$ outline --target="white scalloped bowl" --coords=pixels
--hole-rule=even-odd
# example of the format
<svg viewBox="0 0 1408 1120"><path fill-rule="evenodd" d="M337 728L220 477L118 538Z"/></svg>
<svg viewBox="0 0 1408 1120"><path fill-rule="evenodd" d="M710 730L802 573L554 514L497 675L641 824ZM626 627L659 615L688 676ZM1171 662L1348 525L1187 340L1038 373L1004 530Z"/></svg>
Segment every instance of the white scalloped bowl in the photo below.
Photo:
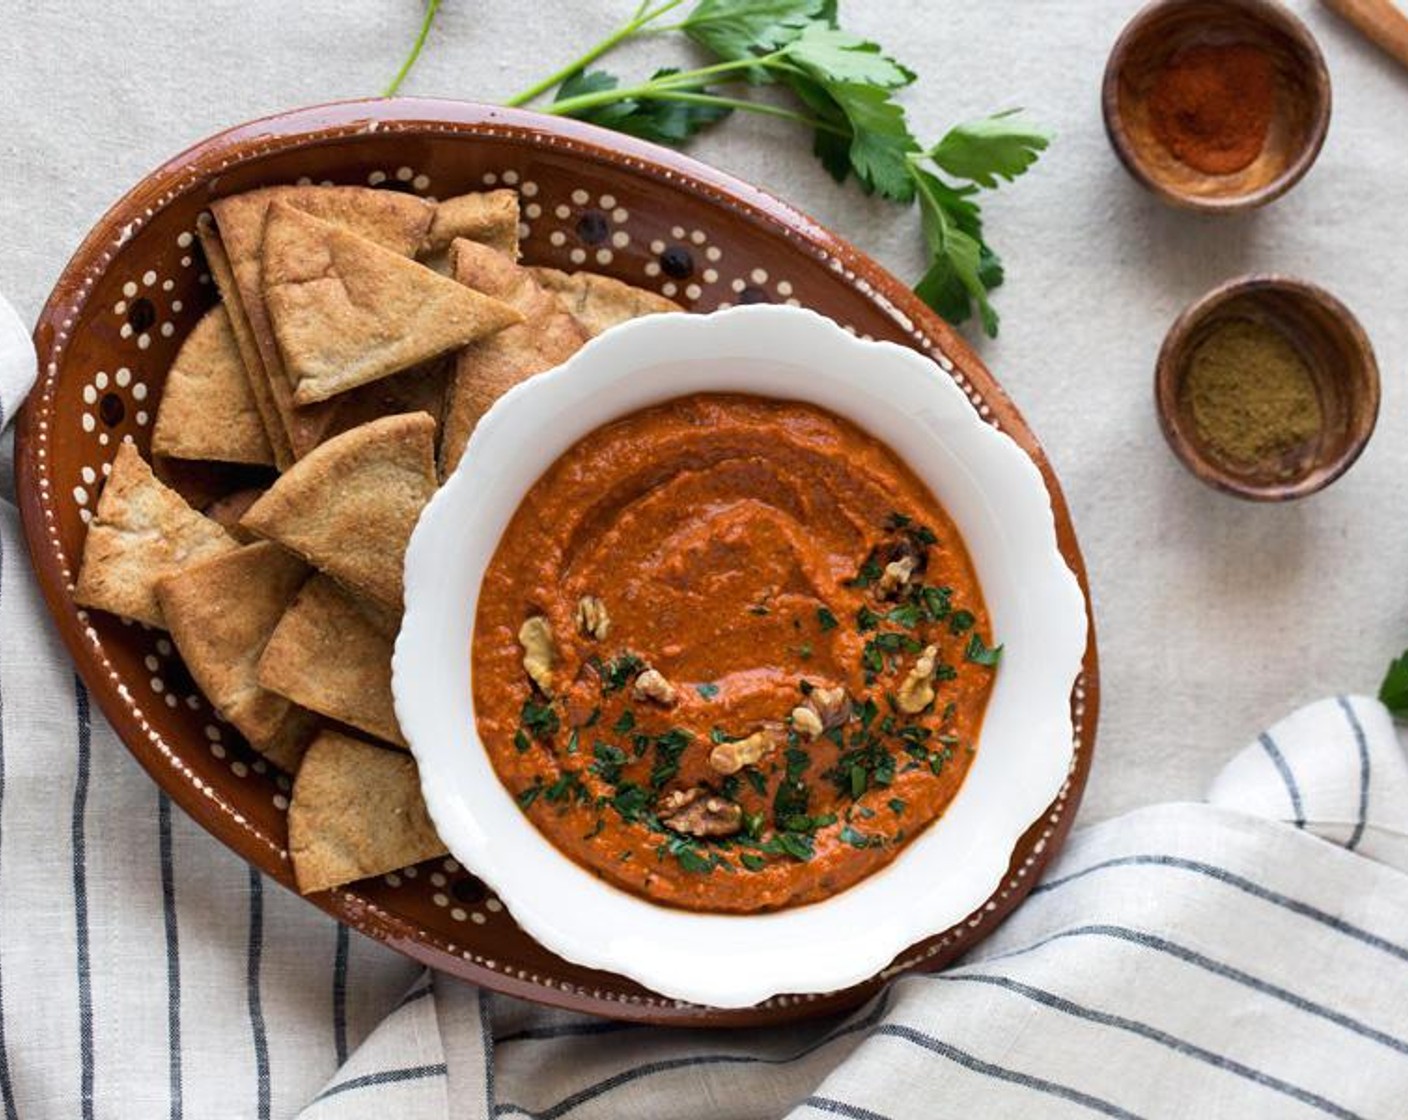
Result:
<svg viewBox="0 0 1408 1120"><path fill-rule="evenodd" d="M928 358L895 344L860 340L819 314L789 307L755 305L703 315L663 314L627 323L594 340L566 363L511 390L482 419L459 466L423 512L408 548L405 571L406 609L392 664L396 714L419 765L426 805L450 853L496 892L517 922L542 945L572 962L621 974L665 996L723 1008L746 1007L781 993L821 993L841 989L875 975L908 947L961 921L995 892L1021 835L1056 797L1068 775L1074 748L1069 699L1086 644L1086 611L1079 585L1058 550L1050 499L1037 468L1013 441L982 420L954 381ZM970 772L948 811L879 872L824 902L760 916L699 914L656 905L604 883L557 850L531 823L501 784L477 735L472 700L470 645L482 576L516 508L533 483L577 440L612 419L681 395L722 390L812 402L850 419L890 446L934 492L960 529L976 568L997 637L1006 646Z"/></svg>

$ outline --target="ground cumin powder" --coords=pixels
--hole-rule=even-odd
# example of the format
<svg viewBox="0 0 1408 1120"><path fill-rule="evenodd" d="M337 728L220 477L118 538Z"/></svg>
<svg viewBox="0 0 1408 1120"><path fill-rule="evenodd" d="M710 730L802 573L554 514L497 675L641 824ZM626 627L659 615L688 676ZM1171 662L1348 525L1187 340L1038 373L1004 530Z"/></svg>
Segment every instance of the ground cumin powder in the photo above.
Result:
<svg viewBox="0 0 1408 1120"><path fill-rule="evenodd" d="M1277 459L1317 436L1323 425L1323 415L1310 370L1290 342L1277 330L1261 322L1237 319L1219 324L1196 348L1183 390L1185 405L1191 411L1199 439L1216 457L1232 468L1277 468Z"/></svg>
<svg viewBox="0 0 1408 1120"><path fill-rule="evenodd" d="M1275 63L1266 50L1247 44L1197 46L1178 53L1156 76L1149 102L1151 125L1156 136L1181 162L1206 174L1225 175L1243 170L1256 160L1266 142L1275 106Z"/></svg>

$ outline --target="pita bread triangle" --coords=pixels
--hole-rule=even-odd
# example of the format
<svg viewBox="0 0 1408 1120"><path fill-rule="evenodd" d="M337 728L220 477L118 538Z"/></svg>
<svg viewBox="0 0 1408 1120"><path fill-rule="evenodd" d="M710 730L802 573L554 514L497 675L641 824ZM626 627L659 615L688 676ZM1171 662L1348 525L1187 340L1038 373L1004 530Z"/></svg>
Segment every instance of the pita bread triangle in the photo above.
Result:
<svg viewBox="0 0 1408 1120"><path fill-rule="evenodd" d="M270 205L263 252L264 298L286 370L296 382L294 400L299 406L314 403L421 363L521 320L519 313L499 302L447 279L427 267L280 201Z"/></svg>
<svg viewBox="0 0 1408 1120"><path fill-rule="evenodd" d="M134 445L124 442L119 449L87 533L74 599L80 605L104 610L162 629L167 624L155 590L160 579L191 565L239 547L222 527L190 507L182 497L157 479Z"/></svg>
<svg viewBox="0 0 1408 1120"><path fill-rule="evenodd" d="M402 602L402 571L405 549L418 516L438 485L434 460L435 420L424 412L385 417L352 429L322 444L281 476L242 517L241 525L261 537L275 541L299 555L350 590L387 609L399 612Z"/></svg>
<svg viewBox="0 0 1408 1120"><path fill-rule="evenodd" d="M286 698L260 687L257 665L272 634L309 573L305 563L273 544L262 541L193 565L159 581L158 595L173 640L193 678L220 714L230 721L255 748L288 772L293 772L317 725L313 715L292 705Z"/></svg>
<svg viewBox="0 0 1408 1120"><path fill-rule="evenodd" d="M446 402L441 453L442 474L447 475L455 468L476 424L497 398L516 384L565 361L587 341L587 333L563 307L557 297L543 290L528 269L520 266L504 254L479 243L457 239L451 251L455 278L463 285L502 301L523 316L523 321L469 345L457 354L455 375Z"/></svg>
<svg viewBox="0 0 1408 1120"><path fill-rule="evenodd" d="M604 275L587 272L569 273L546 267L533 267L531 270L542 287L558 296L570 314L594 337L615 325L648 314L683 311L680 306L659 293L637 287Z"/></svg>
<svg viewBox="0 0 1408 1120"><path fill-rule="evenodd" d="M406 751L387 750L332 731L323 731L307 751L294 783L288 817L289 849L298 888L304 895L391 871L444 854L447 850L435 831L423 801L415 762Z"/></svg>
<svg viewBox="0 0 1408 1120"><path fill-rule="evenodd" d="M184 342L170 368L161 397L152 439L152 454L184 459L274 465L273 453L251 390L229 318L224 306L216 306L201 319Z"/></svg>
<svg viewBox="0 0 1408 1120"><path fill-rule="evenodd" d="M269 208L275 201L294 206L408 257L423 243L436 209L430 203L405 193L361 187L280 186L247 192L212 202L211 207L220 235L201 238L233 320L257 402L267 425L276 427L279 435L269 434L277 455L281 441L289 449L284 467L324 441L339 407L328 403L297 409L293 400L294 385L284 367L270 324L263 296L262 254ZM211 240L226 263L222 271L211 254Z"/></svg>
<svg viewBox="0 0 1408 1120"><path fill-rule="evenodd" d="M389 743L406 746L394 713L391 686L391 661L396 630L395 619L375 619L328 577L316 573L302 588L273 631L259 661L258 680L261 686L331 719L349 725Z"/></svg>

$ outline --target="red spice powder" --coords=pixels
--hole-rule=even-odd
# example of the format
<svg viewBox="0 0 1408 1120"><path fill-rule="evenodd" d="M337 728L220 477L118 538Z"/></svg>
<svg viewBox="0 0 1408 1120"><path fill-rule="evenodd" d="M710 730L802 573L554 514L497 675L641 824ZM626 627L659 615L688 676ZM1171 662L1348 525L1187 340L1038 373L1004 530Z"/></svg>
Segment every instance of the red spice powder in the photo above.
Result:
<svg viewBox="0 0 1408 1120"><path fill-rule="evenodd" d="M1248 44L1216 46L1201 45L1179 52L1156 77L1149 103L1154 134L1180 161L1206 174L1231 174L1250 166L1264 147L1273 115L1276 94L1274 61L1266 51Z"/></svg>

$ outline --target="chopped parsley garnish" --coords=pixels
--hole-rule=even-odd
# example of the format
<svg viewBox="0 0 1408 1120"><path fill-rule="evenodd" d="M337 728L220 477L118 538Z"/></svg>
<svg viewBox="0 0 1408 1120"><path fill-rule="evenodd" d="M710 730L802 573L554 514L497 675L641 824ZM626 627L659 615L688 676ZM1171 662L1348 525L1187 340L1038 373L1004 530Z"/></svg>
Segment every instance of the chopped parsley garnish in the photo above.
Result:
<svg viewBox="0 0 1408 1120"><path fill-rule="evenodd" d="M719 786L724 797L731 801L737 801L741 786L741 782L737 774L732 774L725 777Z"/></svg>
<svg viewBox="0 0 1408 1120"><path fill-rule="evenodd" d="M712 871L714 864L713 860L700 856L692 847L681 847L673 853L682 869L691 873L706 874Z"/></svg>
<svg viewBox="0 0 1408 1120"><path fill-rule="evenodd" d="M696 685L696 690L701 697L706 700L711 700L717 696L720 690L717 684L711 682L707 682Z"/></svg>
<svg viewBox="0 0 1408 1120"><path fill-rule="evenodd" d="M536 779L533 785L519 792L515 799L522 810L528 809L543 791L541 779Z"/></svg>
<svg viewBox="0 0 1408 1120"><path fill-rule="evenodd" d="M862 565L855 578L847 582L846 586L860 588L867 588L879 580L882 574L882 568L872 554Z"/></svg>
<svg viewBox="0 0 1408 1120"><path fill-rule="evenodd" d="M769 607L764 604L756 604L748 608L749 613L759 616L765 616L769 614Z"/></svg>
<svg viewBox="0 0 1408 1120"><path fill-rule="evenodd" d="M790 746L785 752L785 779L779 783L774 799L774 818L780 824L789 817L806 816L811 792L802 777L810 765L810 756L806 751Z"/></svg>
<svg viewBox="0 0 1408 1120"><path fill-rule="evenodd" d="M856 617L857 626L863 632L875 630L882 618L867 606L862 606L858 611Z"/></svg>
<svg viewBox="0 0 1408 1120"><path fill-rule="evenodd" d="M612 727L613 732L617 734L626 734L633 730L635 723L634 712L630 709L624 709L618 717Z"/></svg>
<svg viewBox="0 0 1408 1120"><path fill-rule="evenodd" d="M650 795L645 789L632 783L620 785L611 801L612 807L628 822L640 822L649 816Z"/></svg>
<svg viewBox="0 0 1408 1120"><path fill-rule="evenodd" d="M976 619L972 613L966 610L958 610L953 612L949 620L951 634L959 635L969 630L974 626Z"/></svg>
<svg viewBox="0 0 1408 1120"><path fill-rule="evenodd" d="M592 829L581 838L584 840L592 840L602 832L605 824L605 818L599 815Z"/></svg>
<svg viewBox="0 0 1408 1120"><path fill-rule="evenodd" d="M952 611L951 601L953 592L950 587L937 587L925 586L921 589L919 597L925 612L931 621L939 621L949 616Z"/></svg>
<svg viewBox="0 0 1408 1120"><path fill-rule="evenodd" d="M774 837L774 841L784 853L799 861L805 862L810 860L814 854L813 840L810 836L787 832L780 832Z"/></svg>
<svg viewBox="0 0 1408 1120"><path fill-rule="evenodd" d="M544 792L545 799L550 802L556 803L572 799L580 801L586 798L587 792L580 779L579 775L573 771L568 771L561 774Z"/></svg>
<svg viewBox="0 0 1408 1120"><path fill-rule="evenodd" d="M819 607L816 613L821 630L825 632L832 630L838 627L839 623L835 616L830 610L825 607Z"/></svg>
<svg viewBox="0 0 1408 1120"><path fill-rule="evenodd" d="M906 802L900 798L892 798L887 802L888 806L897 816L903 814L907 806Z"/></svg>
<svg viewBox="0 0 1408 1120"><path fill-rule="evenodd" d="M688 732L676 728L655 739L655 759L650 778L651 785L657 792L678 774L681 757L692 737Z"/></svg>
<svg viewBox="0 0 1408 1120"><path fill-rule="evenodd" d="M530 695L524 702L521 712L521 723L536 738L545 739L556 733L560 727L560 721L556 711L551 702L537 704Z"/></svg>
<svg viewBox="0 0 1408 1120"><path fill-rule="evenodd" d="M978 632L974 631L970 637L965 656L968 661L977 664L990 667L994 667L999 664L1003 650L1003 645L988 648Z"/></svg>
<svg viewBox="0 0 1408 1120"><path fill-rule="evenodd" d="M840 832L840 839L845 843L855 848L862 849L883 844L883 840L877 836L870 836L859 832L850 825L845 825Z"/></svg>
<svg viewBox="0 0 1408 1120"><path fill-rule="evenodd" d="M902 626L907 629L913 629L921 622L922 609L918 604L910 603L886 612L885 618L889 621Z"/></svg>
<svg viewBox="0 0 1408 1120"><path fill-rule="evenodd" d="M525 731L521 727L515 731L513 739L514 744L519 753L526 753L529 749L531 745L531 741Z"/></svg>
<svg viewBox="0 0 1408 1120"><path fill-rule="evenodd" d="M810 641L802 644L797 648L797 652L800 659L807 660L812 656L813 651L813 647Z"/></svg>
<svg viewBox="0 0 1408 1120"><path fill-rule="evenodd" d="M621 770L627 760L626 752L617 746L598 740L593 747L594 762L588 768L600 777L603 781L611 785L616 785L620 782Z"/></svg>
<svg viewBox="0 0 1408 1120"><path fill-rule="evenodd" d="M767 861L762 857L754 853L748 852L741 852L739 858L741 863L748 871L755 872L763 870L767 866Z"/></svg>
<svg viewBox="0 0 1408 1120"><path fill-rule="evenodd" d="M744 774L756 794L761 797L766 796L767 789L766 780L761 772L754 768L750 768L745 769Z"/></svg>
<svg viewBox="0 0 1408 1120"><path fill-rule="evenodd" d="M628 651L602 665L601 672L603 694L609 694L624 688L645 666L644 661L635 653Z"/></svg>

